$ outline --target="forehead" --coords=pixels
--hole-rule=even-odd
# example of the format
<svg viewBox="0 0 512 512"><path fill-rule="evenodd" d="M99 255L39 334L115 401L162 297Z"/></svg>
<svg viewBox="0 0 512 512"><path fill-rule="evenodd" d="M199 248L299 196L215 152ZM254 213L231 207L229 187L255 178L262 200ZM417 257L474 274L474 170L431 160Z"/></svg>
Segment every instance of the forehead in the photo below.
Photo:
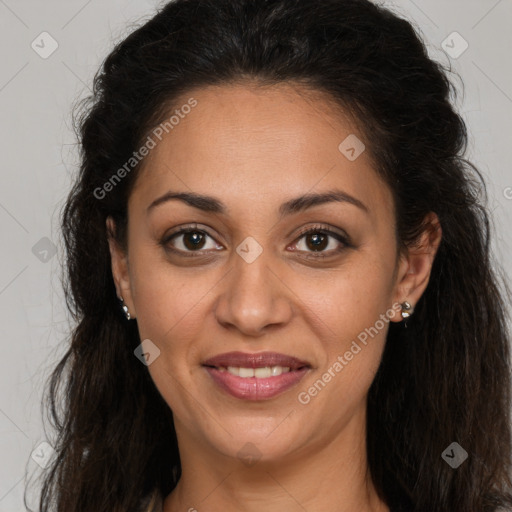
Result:
<svg viewBox="0 0 512 512"><path fill-rule="evenodd" d="M158 140L145 161L132 195L134 200L150 201L168 189L220 196L225 203L241 201L250 206L247 200L268 204L281 203L284 197L294 197L305 193L337 188L361 199L377 216L379 208L390 208L391 193L376 172L369 152L361 148L368 143L349 114L325 94L289 84L262 86L246 84L234 84L195 89L176 101L169 117L192 97L198 104L186 114L181 114L179 121Z"/></svg>

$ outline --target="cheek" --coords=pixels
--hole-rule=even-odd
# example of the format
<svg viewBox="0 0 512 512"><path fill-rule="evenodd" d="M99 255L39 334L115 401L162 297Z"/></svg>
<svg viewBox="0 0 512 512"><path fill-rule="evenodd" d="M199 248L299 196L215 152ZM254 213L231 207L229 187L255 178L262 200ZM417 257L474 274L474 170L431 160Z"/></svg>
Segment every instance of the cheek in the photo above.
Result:
<svg viewBox="0 0 512 512"><path fill-rule="evenodd" d="M145 337L166 343L178 334L180 338L190 336L201 327L201 318L204 318L204 309L209 297L208 292L214 287L215 281L212 275L199 269L194 270L177 267L170 264L162 257L155 258L153 249L152 253L146 254L142 251L134 256L130 264L133 296L140 334Z"/></svg>
<svg viewBox="0 0 512 512"><path fill-rule="evenodd" d="M320 401L327 400L329 395L335 400L347 400L347 392L351 395L349 402L354 404L364 396L372 382L381 360L390 321L394 314L391 303L392 279L392 271L387 260L378 260L369 257L360 259L358 263L344 269L315 289L315 293L304 296L304 301L312 312L311 317L319 317L317 337L322 343L325 356L321 370L319 389L325 384L332 388Z"/></svg>
<svg viewBox="0 0 512 512"><path fill-rule="evenodd" d="M391 306L390 302L393 288L392 271L387 261L377 260L370 257L359 256L337 271L322 278L318 278L308 286L302 287L301 299L315 314L334 335L341 335L345 338L354 337L365 328L373 325Z"/></svg>
<svg viewBox="0 0 512 512"><path fill-rule="evenodd" d="M138 327L141 339L149 339L160 349L160 355L148 368L150 375L161 395L172 410L181 417L187 418L191 410L197 409L197 404L192 396L183 392L183 386L193 378L194 367L193 363L199 358L197 341L203 338L202 333L204 329L205 310L211 297L208 293L215 281L210 283L207 275L192 275L181 269L173 268L170 264L154 261L148 264L149 258L133 258L133 286Z"/></svg>
<svg viewBox="0 0 512 512"><path fill-rule="evenodd" d="M312 403L320 415L328 415L336 409L337 414L333 416L332 421L343 421L352 416L353 412L365 403L365 398L379 368L389 326L389 319L386 315L387 306L380 307L374 296L369 300L363 300L360 308L357 299L357 292L347 290L343 299L337 303L337 307L333 306L329 312L323 311L325 326L321 335L322 348L325 355L321 365L313 378L299 390L302 394L297 396L299 404Z"/></svg>

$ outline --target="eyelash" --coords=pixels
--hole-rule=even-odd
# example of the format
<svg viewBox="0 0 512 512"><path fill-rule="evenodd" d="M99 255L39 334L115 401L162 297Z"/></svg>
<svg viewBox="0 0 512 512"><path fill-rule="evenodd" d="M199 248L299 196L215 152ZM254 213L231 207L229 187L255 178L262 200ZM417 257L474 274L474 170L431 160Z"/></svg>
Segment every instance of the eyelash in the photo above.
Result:
<svg viewBox="0 0 512 512"><path fill-rule="evenodd" d="M307 256L301 255L302 258L318 259L330 257L334 253L340 253L346 249L354 247L350 241L349 237L333 231L326 225L319 224L300 231L295 240L294 244L298 243L305 236L313 233L327 235L335 239L343 245L339 248L328 251L322 251L318 252L312 251L306 251ZM164 237L160 243L165 249L181 256L188 257L197 257L204 256L206 251L202 250L194 251L185 251L169 246L169 242L176 237L185 234L195 233L197 232L205 235L213 239L214 238L205 231L195 226L185 226L173 233Z"/></svg>

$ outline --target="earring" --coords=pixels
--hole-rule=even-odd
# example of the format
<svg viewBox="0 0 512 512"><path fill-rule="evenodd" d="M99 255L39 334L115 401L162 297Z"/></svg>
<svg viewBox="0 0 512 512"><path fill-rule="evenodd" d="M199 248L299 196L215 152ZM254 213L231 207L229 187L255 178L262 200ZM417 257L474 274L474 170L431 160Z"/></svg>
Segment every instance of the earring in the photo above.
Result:
<svg viewBox="0 0 512 512"><path fill-rule="evenodd" d="M402 310L401 311L401 315L404 320L408 318L413 314L414 310L412 306L408 301L404 301L401 305Z"/></svg>
<svg viewBox="0 0 512 512"><path fill-rule="evenodd" d="M119 297L120 302L121 300L121 305L125 316L127 320L130 320L131 318L131 314L130 316L129 310L127 306L122 298L123 297Z"/></svg>

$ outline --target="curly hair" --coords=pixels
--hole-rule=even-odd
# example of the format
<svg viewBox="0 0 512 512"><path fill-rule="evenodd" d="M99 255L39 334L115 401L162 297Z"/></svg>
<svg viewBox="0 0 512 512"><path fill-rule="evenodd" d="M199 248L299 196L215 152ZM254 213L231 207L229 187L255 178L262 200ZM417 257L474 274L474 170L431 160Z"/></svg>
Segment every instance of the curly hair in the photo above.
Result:
<svg viewBox="0 0 512 512"><path fill-rule="evenodd" d="M427 288L405 330L401 324L390 324L381 364L369 391L367 422L368 467L378 494L391 507L403 507L416 512L490 512L512 505L511 458L511 369L507 309L510 291L490 253L490 216L487 210L485 184L479 170L464 157L468 139L466 126L452 105L451 94L456 92L445 67L429 58L421 37L409 21L367 0L175 0L162 7L156 15L117 44L95 76L93 92L82 104L76 120L81 146L81 167L62 213L62 228L67 254L65 287L68 306L75 321L68 350L50 377L45 398L56 435L52 445L58 455L47 471L40 499L40 512L128 512L138 510L145 497L156 489L165 496L173 490L182 474L172 412L156 388L146 368L134 356L133 351L141 343L136 322L126 322L120 309L113 280L105 222L109 216L115 220L117 241L125 247L128 199L141 163L100 199L95 194L132 155L153 127L177 105L178 97L194 88L250 81L266 85L293 82L328 94L334 102L350 110L358 120L375 162L375 171L384 178L393 194L398 244L405 249L417 241L429 211L438 214L443 234ZM470 454L467 460L455 471L440 457L444 450L455 440Z"/></svg>

